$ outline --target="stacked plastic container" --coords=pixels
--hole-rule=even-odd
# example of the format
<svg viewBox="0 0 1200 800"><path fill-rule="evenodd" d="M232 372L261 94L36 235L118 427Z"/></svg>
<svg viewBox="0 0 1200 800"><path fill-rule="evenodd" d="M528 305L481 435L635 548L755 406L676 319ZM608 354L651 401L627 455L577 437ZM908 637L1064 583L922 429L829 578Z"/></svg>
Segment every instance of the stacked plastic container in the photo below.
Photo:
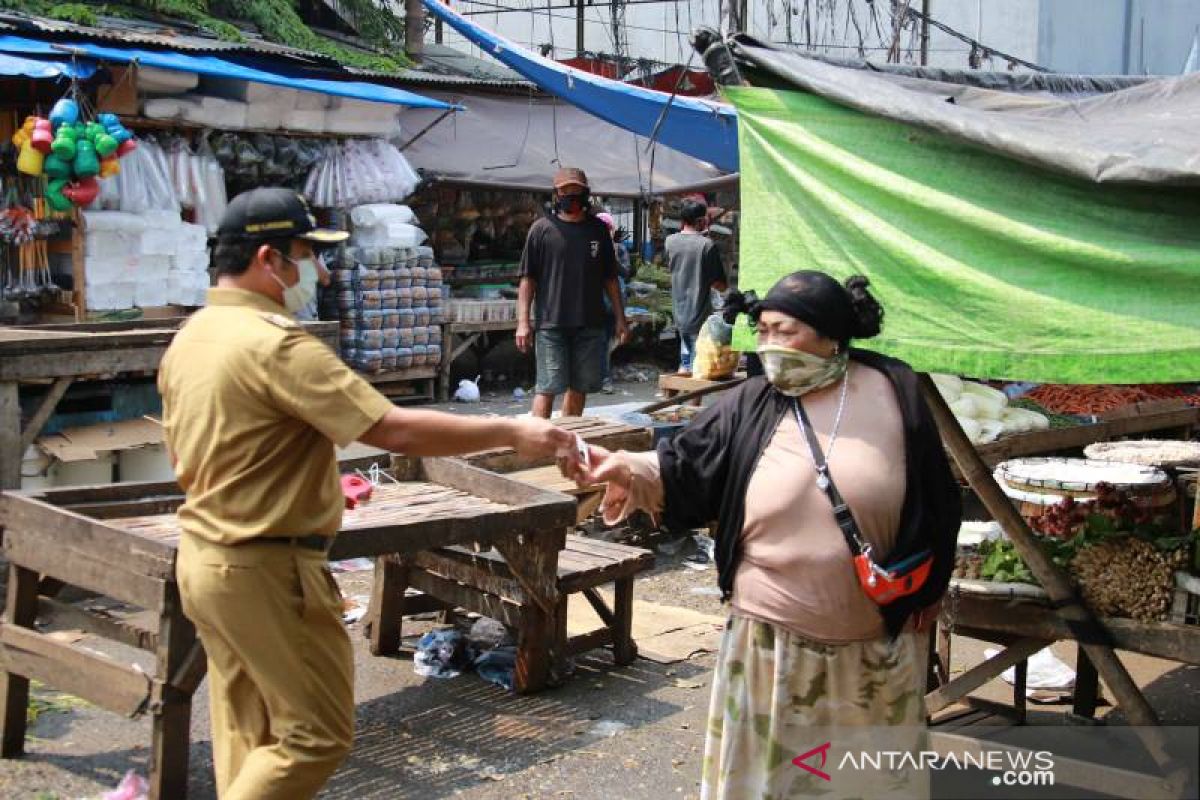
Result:
<svg viewBox="0 0 1200 800"><path fill-rule="evenodd" d="M341 330L340 346L343 359L358 371L369 373L385 372L416 367L437 367L442 360L441 330L444 296L441 271L433 263L433 249L426 247L375 247L353 246L344 249L338 267L332 274Z"/></svg>

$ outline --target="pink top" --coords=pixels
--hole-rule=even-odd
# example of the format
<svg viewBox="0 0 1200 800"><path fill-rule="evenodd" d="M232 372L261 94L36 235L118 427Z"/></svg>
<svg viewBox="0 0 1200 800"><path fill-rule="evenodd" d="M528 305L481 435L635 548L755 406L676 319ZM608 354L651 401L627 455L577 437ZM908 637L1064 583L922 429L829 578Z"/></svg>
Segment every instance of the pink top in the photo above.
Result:
<svg viewBox="0 0 1200 800"><path fill-rule="evenodd" d="M773 623L815 641L834 643L869 640L885 635L881 614L857 582L850 551L836 522L828 496L816 485L816 472L794 415L789 413L780 423L749 482L741 546L743 554L735 576L732 602L735 613ZM886 558L898 532L906 489L903 421L892 385L880 371L853 364L845 414L830 462L830 474L850 506L864 538L873 545L877 559ZM806 396L804 406L826 453L841 391L839 384Z"/></svg>

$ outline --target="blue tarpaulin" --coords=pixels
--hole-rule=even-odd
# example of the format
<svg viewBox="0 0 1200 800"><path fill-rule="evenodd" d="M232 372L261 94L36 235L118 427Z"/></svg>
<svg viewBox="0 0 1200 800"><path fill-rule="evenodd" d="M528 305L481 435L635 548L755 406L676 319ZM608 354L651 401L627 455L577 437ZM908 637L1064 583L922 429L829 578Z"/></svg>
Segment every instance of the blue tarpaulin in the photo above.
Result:
<svg viewBox="0 0 1200 800"><path fill-rule="evenodd" d="M429 10L484 51L544 90L612 124L644 136L730 172L738 170L736 111L728 105L696 98L675 96L609 79L571 68L523 49L510 41L480 27L436 0L422 0Z"/></svg>
<svg viewBox="0 0 1200 800"><path fill-rule="evenodd" d="M87 60L68 61L35 59L0 53L0 75L7 76L26 77L38 79L51 79L63 77L85 79L89 78L96 70L95 65Z"/></svg>
<svg viewBox="0 0 1200 800"><path fill-rule="evenodd" d="M53 55L76 54L107 62L122 63L136 62L145 66L227 78L232 78L362 100L420 108L452 109L456 106L398 88L365 82L331 80L291 76L247 66L212 56L192 55L182 53L107 46L84 42L48 42L9 35L0 37L0 52L33 55Z"/></svg>

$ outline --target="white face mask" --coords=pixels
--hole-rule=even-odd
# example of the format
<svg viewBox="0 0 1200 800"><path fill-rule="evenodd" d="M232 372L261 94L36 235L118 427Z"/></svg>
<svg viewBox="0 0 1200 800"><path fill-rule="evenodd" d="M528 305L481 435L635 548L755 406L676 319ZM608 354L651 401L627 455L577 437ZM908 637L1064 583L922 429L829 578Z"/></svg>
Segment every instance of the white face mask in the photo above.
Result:
<svg viewBox="0 0 1200 800"><path fill-rule="evenodd" d="M290 313L295 314L301 311L315 298L316 294L319 275L315 259L307 258L296 260L283 256L287 260L295 264L299 273L299 279L296 284L288 287L273 271L270 275L282 286L284 306Z"/></svg>

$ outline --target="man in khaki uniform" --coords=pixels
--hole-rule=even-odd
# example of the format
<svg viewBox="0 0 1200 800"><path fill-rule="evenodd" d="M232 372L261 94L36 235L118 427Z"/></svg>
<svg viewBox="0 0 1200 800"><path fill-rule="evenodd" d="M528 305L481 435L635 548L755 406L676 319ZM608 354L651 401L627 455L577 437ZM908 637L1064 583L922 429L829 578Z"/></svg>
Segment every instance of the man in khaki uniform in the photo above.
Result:
<svg viewBox="0 0 1200 800"><path fill-rule="evenodd" d="M219 796L224 800L290 800L313 797L347 754L352 744L354 711L352 649L343 625L340 593L326 564L327 545L340 527L343 505L334 448L355 441L416 456L449 455L511 445L524 454L574 460L574 436L542 420L465 418L435 412L398 409L292 319L329 277L314 259L313 244L341 242L347 234L318 229L302 198L286 189L257 189L234 198L223 217L212 259L219 278L204 307L180 331L164 357L159 374L167 442L186 501L178 513L183 530L176 569L184 610L196 627L208 655L214 762Z"/></svg>

